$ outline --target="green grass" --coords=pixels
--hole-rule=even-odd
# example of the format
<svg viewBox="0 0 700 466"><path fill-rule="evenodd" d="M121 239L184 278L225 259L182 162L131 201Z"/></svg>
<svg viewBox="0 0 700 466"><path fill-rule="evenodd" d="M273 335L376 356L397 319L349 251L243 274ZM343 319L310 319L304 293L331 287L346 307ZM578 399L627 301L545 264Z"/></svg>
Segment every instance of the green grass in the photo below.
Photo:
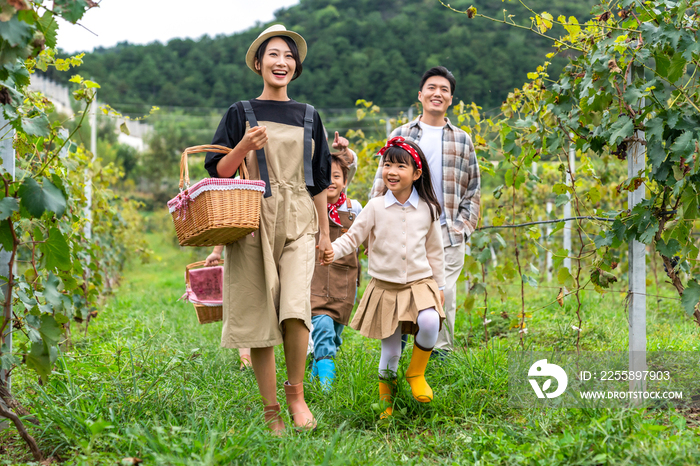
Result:
<svg viewBox="0 0 700 466"><path fill-rule="evenodd" d="M120 464L123 458L138 457L150 464L467 464L491 465L610 464L696 465L700 460L700 428L689 412L620 409L592 410L518 410L508 405L508 352L519 349L519 337L510 324L519 311L519 287L514 288L507 302L489 301L491 343L485 345L479 307L458 316L457 333L462 348L444 363L430 363L427 376L437 396L428 407L413 401L406 383L400 383L393 420L380 422L376 409L379 344L347 328L337 363L338 378L332 391L325 396L316 383L306 384L307 402L320 423L316 432L290 432L278 439L263 428L261 405L252 371L240 371L237 352L219 348L221 323L198 325L192 305L177 300L184 291L184 265L207 256L207 251L175 248L166 230L165 235L148 234L159 260L146 265L130 264L118 291L107 300L97 319L91 321L86 337L77 326L73 333L73 346L63 350L51 380L41 387L28 371L15 375L15 392L40 420L42 427L30 427L44 451L72 464ZM527 289L528 333L525 340L528 349L575 349L573 298L568 297L563 308L554 302L558 289ZM627 342L627 321L623 295L584 293L582 350L625 350ZM674 300L664 300L663 306L648 304L649 349L698 350L698 330ZM7 445L0 455L0 464L14 464L27 459L12 431L0 432L0 446ZM283 401L282 383L285 379L281 349L277 348L279 397ZM404 357L399 371L405 370L408 359Z"/></svg>

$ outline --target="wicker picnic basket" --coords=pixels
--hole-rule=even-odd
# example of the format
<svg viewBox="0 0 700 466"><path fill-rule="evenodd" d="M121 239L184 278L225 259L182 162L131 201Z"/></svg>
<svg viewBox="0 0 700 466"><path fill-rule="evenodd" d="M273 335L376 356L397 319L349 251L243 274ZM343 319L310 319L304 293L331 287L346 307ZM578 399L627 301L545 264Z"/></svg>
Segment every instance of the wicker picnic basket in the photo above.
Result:
<svg viewBox="0 0 700 466"><path fill-rule="evenodd" d="M224 146L210 145L201 145L185 149L181 155L179 194L168 202L168 207L173 219L179 244L183 246L212 246L232 243L259 228L261 198L265 190L265 181L249 180L249 176L245 163L241 163L240 168L241 178L237 179L207 178L190 187L188 167L188 154L204 152L229 153L230 149Z"/></svg>
<svg viewBox="0 0 700 466"><path fill-rule="evenodd" d="M203 324L221 321L223 317L222 298L223 274L223 268L219 266L204 268L205 261L199 261L186 266L185 278L186 280L186 291L183 298L192 303L195 309L199 324ZM208 273L209 277L196 277L192 280L191 273L196 274L199 272Z"/></svg>

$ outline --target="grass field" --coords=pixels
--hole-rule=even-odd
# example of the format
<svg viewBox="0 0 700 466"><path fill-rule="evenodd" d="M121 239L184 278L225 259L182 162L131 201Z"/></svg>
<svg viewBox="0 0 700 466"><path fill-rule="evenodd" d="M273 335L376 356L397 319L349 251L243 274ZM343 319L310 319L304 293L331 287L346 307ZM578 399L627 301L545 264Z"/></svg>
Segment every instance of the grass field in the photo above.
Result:
<svg viewBox="0 0 700 466"><path fill-rule="evenodd" d="M429 364L427 377L437 396L427 407L414 401L406 384L401 382L393 420L379 422L376 369L379 357L379 342L363 338L351 329L344 332L344 344L337 359L338 377L332 392L325 396L316 383L306 384L307 402L320 423L316 432L290 432L278 439L263 428L261 408L253 372L239 370L237 352L219 348L221 323L198 325L192 305L177 300L184 291L183 266L206 256L207 251L175 248L168 232L148 236L158 259L146 265L129 264L119 290L108 298L97 319L92 321L86 336L76 324L73 334L73 346L65 349L49 382L41 387L28 371L15 376L14 394L38 417L42 427L30 427L44 452L71 464L130 464L125 458L139 457L147 464L469 464L489 465L614 464L697 465L700 461L700 422L693 412L670 410L599 409L521 410L508 405L508 353L519 350L519 336L500 314L518 315L519 287L513 286L512 298L505 302L489 301L491 342L485 344L479 309L458 315L457 334L462 347L445 361ZM528 327L525 343L530 350L575 349L574 300L568 297L563 308L554 303L558 289L527 289ZM582 350L626 350L627 325L624 295L612 292L602 297L591 291L584 294ZM698 330L673 299L648 298L648 348L699 351ZM13 430L0 431L0 464L18 464L30 458ZM281 363L278 367L279 399L284 400L282 384L286 378ZM408 359L404 356L399 371L404 371ZM278 364L284 359L278 347Z"/></svg>

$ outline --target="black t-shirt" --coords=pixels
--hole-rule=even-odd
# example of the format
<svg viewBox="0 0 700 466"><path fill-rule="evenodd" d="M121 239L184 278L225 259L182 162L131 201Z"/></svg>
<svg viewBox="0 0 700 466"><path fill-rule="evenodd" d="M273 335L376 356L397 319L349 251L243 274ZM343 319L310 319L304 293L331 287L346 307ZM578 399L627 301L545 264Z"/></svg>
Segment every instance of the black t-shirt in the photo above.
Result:
<svg viewBox="0 0 700 466"><path fill-rule="evenodd" d="M303 128L306 105L292 100L286 101L275 101L252 99L250 103L258 122L273 122ZM312 156L312 167L314 186L307 186L310 195L314 196L327 188L330 184L331 160L330 152L326 141L322 123L319 114L314 110L313 114L312 137L314 141L314 152ZM234 148L244 137L246 129L246 121L244 109L241 102L237 102L229 107L224 115L212 140L212 144ZM207 153L205 161L205 168L212 177L219 177L216 167L219 161L226 154Z"/></svg>

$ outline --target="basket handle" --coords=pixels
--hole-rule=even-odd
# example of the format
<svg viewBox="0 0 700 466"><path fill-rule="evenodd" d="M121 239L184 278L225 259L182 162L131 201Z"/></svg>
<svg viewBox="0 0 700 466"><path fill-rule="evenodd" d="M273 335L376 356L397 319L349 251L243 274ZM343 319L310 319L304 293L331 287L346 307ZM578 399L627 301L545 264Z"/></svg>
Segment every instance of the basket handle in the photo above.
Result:
<svg viewBox="0 0 700 466"><path fill-rule="evenodd" d="M180 164L180 178L179 189L182 190L185 185L188 189L190 185L188 166L188 155L191 154L205 152L212 152L224 154L228 154L232 149L224 146L216 145L200 145L198 146L193 146L185 149L182 154ZM249 175L244 159L239 167L242 180L243 179L249 179Z"/></svg>
<svg viewBox="0 0 700 466"><path fill-rule="evenodd" d="M190 281L189 277L190 271L191 269L195 268L204 267L206 263L206 261L200 261L186 265L186 277L185 275L186 280L186 284L189 285Z"/></svg>

